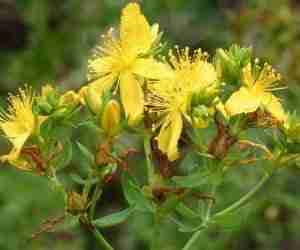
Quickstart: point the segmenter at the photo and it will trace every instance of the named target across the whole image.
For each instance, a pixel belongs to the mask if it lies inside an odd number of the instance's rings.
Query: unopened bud
[[[75,215],[79,214],[85,210],[86,208],[86,200],[84,196],[79,194],[79,193],[72,191],[68,193],[68,199],[67,203],[68,207],[68,212]]]
[[[89,86],[85,86],[81,88],[78,92],[79,100],[82,105],[86,105],[85,97],[87,93],[88,87]]]
[[[101,124],[103,129],[108,136],[111,137],[115,136],[118,132],[120,126],[121,116],[121,109],[119,103],[115,100],[110,100],[106,105],[101,118]]]
[[[84,86],[84,87],[80,89],[79,94],[78,92],[80,102],[84,105],[87,105],[92,112],[96,114],[97,114],[101,111],[102,103],[102,99],[103,91],[100,90],[91,85],[89,86]]]
[[[41,93],[42,97],[46,97],[51,93],[54,91],[55,91],[53,87],[54,86],[49,85],[51,84],[47,84],[43,86],[41,90]]]
[[[214,112],[214,110],[206,107],[207,106],[202,105],[193,109],[192,114],[192,119],[193,127],[198,128],[204,128],[208,127],[209,123]]]
[[[79,104],[80,100],[80,98],[78,94],[71,90],[72,91],[67,91],[66,93],[61,96],[60,101],[60,105],[73,105],[75,106]]]

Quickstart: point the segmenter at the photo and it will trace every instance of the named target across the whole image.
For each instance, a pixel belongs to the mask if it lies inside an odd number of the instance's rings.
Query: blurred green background
[[[38,87],[46,83],[52,83],[64,89],[77,88],[85,82],[87,59],[99,36],[111,26],[117,25],[121,8],[129,1],[121,0],[0,0],[0,86],[1,104],[4,104],[8,92],[15,91],[17,87],[25,83]],[[290,87],[281,95],[286,101],[286,108],[298,109],[300,102],[300,1],[294,0],[188,0],[142,0],[142,9],[151,23],[159,22],[169,45],[200,47],[212,54],[216,48],[227,47],[233,43],[253,47],[254,54],[270,62],[282,73],[285,83]],[[243,212],[233,217],[225,228],[215,228],[204,234],[194,249],[269,250],[300,250],[300,198],[298,193],[300,172],[297,168],[291,168],[278,174]],[[63,201],[59,193],[53,189],[47,180],[33,176],[29,173],[22,173],[8,167],[1,167],[0,172],[0,250],[19,250],[23,249],[42,250],[92,250],[97,249],[92,237],[76,228],[70,230],[67,225],[52,233],[45,234],[33,241],[27,241],[31,234],[39,229],[40,224],[45,220],[59,216],[63,213]],[[151,219],[140,214],[131,218],[129,223],[120,227],[107,230],[103,232],[117,249],[144,250],[151,231]],[[237,170],[223,185],[217,206],[224,206],[250,188],[255,182],[257,176],[252,167]],[[181,248],[189,235],[178,233],[173,224],[166,222],[160,234],[164,250],[176,250]],[[104,198],[98,208],[99,214],[118,209],[124,205],[120,189],[117,184],[106,187]],[[7,143],[1,139],[1,152],[7,151]]]

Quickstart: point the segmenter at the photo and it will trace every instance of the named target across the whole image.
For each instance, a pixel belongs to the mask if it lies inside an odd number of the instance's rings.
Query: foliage
[[[221,249],[231,244],[231,234],[240,235],[244,230],[258,229],[246,221],[257,220],[256,226],[262,224],[264,220],[268,223],[279,223],[287,208],[296,216],[297,210],[291,195],[294,191],[278,192],[270,191],[270,199],[262,199],[252,203],[250,208],[243,210],[239,209],[261,186],[255,186],[253,190],[247,193],[255,183],[259,175],[274,176],[273,180],[281,183],[274,187],[294,188],[286,183],[293,179],[286,171],[287,165],[296,166],[298,157],[298,120],[296,115],[286,114],[278,116],[278,101],[275,96],[270,99],[276,101],[276,105],[268,100],[257,103],[254,98],[266,98],[264,94],[248,89],[246,94],[239,87],[245,83],[244,69],[251,62],[253,66],[252,75],[258,78],[265,62],[256,62],[250,49],[234,46],[227,49],[217,51],[213,58],[207,59],[201,50],[199,60],[195,54],[192,62],[196,65],[202,63],[213,66],[218,74],[217,81],[213,79],[208,86],[213,86],[212,91],[185,89],[188,93],[193,92],[191,104],[185,92],[176,90],[173,97],[178,97],[171,107],[151,102],[157,97],[169,101],[171,89],[159,86],[171,85],[173,81],[162,79],[162,72],[149,63],[146,67],[158,73],[154,76],[144,70],[140,77],[150,78],[144,88],[146,109],[144,115],[132,116],[137,113],[123,97],[110,92],[110,88],[103,90],[100,84],[92,88],[93,82],[100,79],[91,78],[91,83],[77,92],[63,92],[59,89],[49,87],[35,94],[32,106],[33,116],[48,118],[40,124],[32,126],[37,129],[36,133],[31,134],[21,151],[21,161],[10,161],[11,164],[23,169],[30,166],[29,170],[48,179],[58,192],[62,192],[64,198],[65,210],[61,212],[66,224],[69,218],[78,222],[74,226],[76,232],[80,224],[86,233],[92,229],[97,240],[108,247],[98,230],[117,225],[123,229],[122,223],[130,217],[129,228],[133,228],[137,235],[128,237],[127,242],[128,248],[134,248],[130,240],[143,239],[141,244],[152,245],[153,249],[165,248],[180,249],[190,233],[195,232],[199,239],[185,249],[197,249],[197,242],[212,249]],[[95,204],[103,204],[100,211],[110,206],[105,194],[110,189],[112,180],[118,188],[122,187],[125,198],[117,197],[121,204],[113,211],[99,212]],[[263,233],[243,240],[271,248],[279,245],[280,236],[274,243]],[[240,105],[236,92],[242,99],[249,98],[249,104],[237,112],[232,108]],[[185,52],[179,51],[172,56],[176,59],[180,58],[188,63],[191,58],[183,56]],[[187,106],[175,114],[173,109],[182,97],[185,101],[180,105]],[[212,232],[221,232],[219,243],[211,242]],[[197,78],[187,79],[186,75],[179,75],[186,86],[191,81],[196,82]],[[242,192],[248,194],[232,206],[233,196],[238,198]],[[59,220],[49,229],[43,225],[46,232],[64,224]],[[153,106],[163,107],[165,112],[149,112]],[[153,51],[149,58],[155,57],[158,63],[166,63]],[[211,76],[213,73],[199,71],[197,76]],[[273,232],[293,241],[293,235],[286,236],[281,232]],[[117,248],[119,244],[112,240],[116,233],[107,237]],[[179,1],[171,7],[177,9],[184,7]],[[225,217],[219,211],[229,205],[229,209],[225,210]],[[158,85],[152,85],[152,78],[158,79]],[[156,130],[152,131],[148,123],[154,123]],[[153,7],[161,9],[160,4],[154,2]],[[177,64],[173,61],[170,66],[176,70]],[[200,235],[196,233],[203,229],[208,230]],[[244,216],[247,210],[250,218],[246,220]],[[86,58],[82,55],[75,55],[81,60]],[[286,227],[293,228],[293,223],[289,222]],[[149,9],[151,4],[145,4],[145,10]],[[254,48],[256,54],[265,55]],[[151,242],[151,238],[158,239],[156,243]],[[118,104],[108,105],[112,100]],[[250,181],[241,183],[242,178]],[[174,231],[174,223],[179,232]],[[251,171],[246,168],[258,168]],[[148,226],[154,230],[145,230]],[[186,54],[193,54],[190,49]],[[239,213],[233,213],[237,208]],[[150,56],[145,53],[142,57]],[[97,219],[93,219],[94,212]]]

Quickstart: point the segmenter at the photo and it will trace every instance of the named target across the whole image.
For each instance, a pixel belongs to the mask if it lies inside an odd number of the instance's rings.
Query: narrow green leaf
[[[70,174],[71,179],[76,183],[82,185],[86,185],[88,183],[93,184],[91,185],[98,183],[99,181],[99,179],[98,178],[88,179],[84,179],[80,176],[76,174]]]
[[[203,227],[202,223],[201,225],[192,225],[189,223],[184,222],[179,220],[176,218],[172,216],[171,216],[169,217],[171,221],[175,223],[178,227],[178,231],[186,233],[189,233],[197,231]]]
[[[93,221],[92,224],[98,227],[103,228],[109,227],[121,224],[127,220],[134,210],[132,207],[127,209],[126,209],[119,212],[115,213],[109,215]]]
[[[95,164],[95,158],[93,154],[92,154],[88,148],[79,142],[77,142],[78,147],[83,156],[85,157],[88,162],[88,163],[90,166]]]
[[[184,217],[188,219],[194,219],[198,218],[198,219],[202,217],[200,216],[202,215],[198,214],[181,202],[181,204],[180,202],[176,208],[177,213]]]
[[[173,196],[169,196],[165,202],[160,206],[159,211],[160,215],[164,217],[165,216],[170,213],[174,211],[180,201],[176,195],[171,195]]]
[[[54,163],[56,169],[58,170],[62,169],[67,166],[69,165],[72,160],[73,154],[73,147],[72,142],[68,139],[67,141],[66,139],[64,143],[63,141],[63,149],[59,156],[55,158]]]
[[[210,175],[211,174],[207,171],[200,172],[199,170],[199,172],[186,176],[176,176],[171,179],[176,183],[176,184],[178,187],[187,188],[193,188],[198,187],[205,184],[206,183],[208,178]]]
[[[154,210],[154,206],[152,202],[146,198],[139,186],[137,184],[133,177],[131,176],[126,172],[124,172],[122,176],[122,184],[124,195],[126,199],[131,206],[135,206],[136,209],[143,212],[153,212]]]

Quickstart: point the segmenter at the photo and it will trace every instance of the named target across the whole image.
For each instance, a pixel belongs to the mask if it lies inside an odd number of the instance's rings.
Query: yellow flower
[[[198,50],[191,56],[189,54],[190,52],[188,47],[182,50],[177,49],[177,53],[170,52],[170,66],[173,68],[171,77],[167,79],[162,79],[158,81],[153,81],[149,86],[149,95],[147,99],[147,103],[149,114],[156,114],[160,119],[156,127],[161,126],[159,134],[157,137],[159,149],[168,156],[169,160],[173,161],[177,159],[179,155],[177,145],[181,135],[183,127],[184,117],[188,122],[192,122],[189,113],[191,110],[191,103],[193,94],[198,93],[215,84],[217,80],[217,74],[214,68],[214,66],[207,61],[207,55]]]
[[[120,91],[121,100],[130,125],[132,124],[142,116],[144,108],[144,94],[142,88],[142,82],[141,77],[144,78],[156,79],[164,77],[168,74],[168,69],[165,64],[159,62],[149,55],[150,50],[155,43],[158,37],[158,25],[156,24],[151,27],[145,17],[141,12],[139,5],[136,3],[129,3],[122,12],[119,38],[114,38],[112,29],[104,38],[104,44],[99,47],[94,57],[89,62],[89,80],[97,79],[91,83],[94,85],[100,85],[104,88],[111,88],[116,81]]]
[[[8,154],[1,157],[1,161],[7,161],[14,165],[25,166],[26,163],[19,158],[20,153],[25,143],[32,134],[34,134],[37,126],[38,120],[33,113],[32,108],[34,95],[30,89],[26,88],[26,90],[20,89],[18,95],[9,97],[9,101],[8,112],[0,112],[0,127],[5,136],[11,143],[13,147],[11,151]]]
[[[243,86],[230,97],[226,103],[225,107],[229,114],[232,116],[243,113],[249,113],[254,112],[260,107],[265,109],[275,118],[279,121],[283,121],[286,120],[286,115],[281,104],[279,99],[270,92],[281,88],[276,88],[277,83],[280,79],[280,75],[274,71],[270,65],[265,64],[263,68],[256,78],[252,71],[251,62],[243,69]]]

